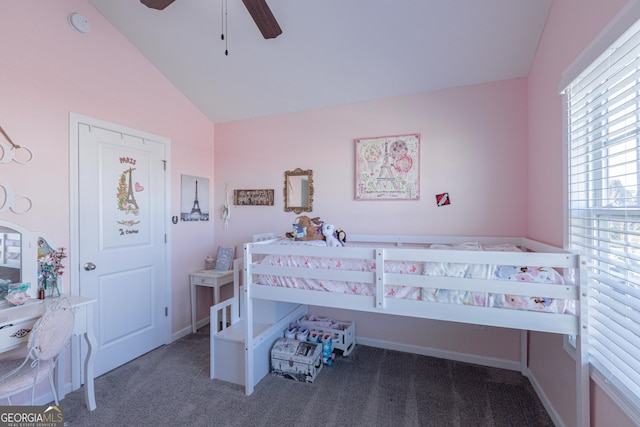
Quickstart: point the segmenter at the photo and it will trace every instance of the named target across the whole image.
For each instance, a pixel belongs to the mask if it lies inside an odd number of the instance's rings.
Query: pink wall
[[[73,112],[170,138],[172,142],[171,193],[171,213],[179,216],[180,174],[184,173],[213,179],[213,148],[214,126],[118,32],[86,0],[45,1],[35,0],[0,1],[0,35],[3,63],[0,69],[0,124],[17,144],[29,147],[36,156],[30,165],[0,164],[0,181],[9,182],[17,194],[28,195],[34,202],[33,210],[23,216],[2,211],[0,218],[49,234],[58,246],[69,247],[69,113]],[[188,280],[188,272],[202,268],[205,255],[213,249],[213,223],[173,225],[173,311],[172,326],[174,332],[190,327],[191,323]],[[73,31],[66,18],[72,12],[80,12],[88,18],[92,26],[91,32],[85,36]],[[67,289],[74,270],[67,267],[65,285]]]
[[[626,0],[555,0],[534,64],[528,79],[529,122],[529,138],[528,157],[529,179],[527,194],[529,215],[528,235],[532,238],[558,245],[563,244],[563,151],[562,100],[558,92],[561,74],[627,2]],[[562,338],[548,334],[533,333],[531,337],[531,363],[535,376],[556,409],[567,425],[575,425],[575,404],[574,393],[575,376],[573,360],[562,350]],[[623,426],[632,424],[592,381],[592,426],[612,425]]]
[[[220,222],[216,222],[216,244],[237,245],[237,253],[242,253],[241,243],[250,241],[251,234],[269,231],[287,232],[297,215],[283,211],[284,171],[299,168],[313,170],[315,194],[312,214],[343,228],[347,233],[375,233],[518,236],[526,233],[526,195],[522,190],[527,184],[526,141],[526,80],[519,79],[313,111],[221,124],[216,125],[215,176],[216,208],[222,207],[225,183],[232,189],[271,188],[275,189],[275,205],[271,207],[233,206],[230,227],[226,231]],[[421,133],[421,201],[354,201],[354,138],[407,133]],[[333,312],[335,318],[357,320],[358,336],[512,360],[519,359],[519,335],[514,331],[489,328],[483,332],[469,326],[346,312]],[[436,207],[435,194],[449,191],[453,204],[443,207]]]
[[[248,241],[253,233],[268,231],[288,232],[297,214],[283,212],[284,171],[299,168],[313,170],[315,194],[312,215],[343,228],[348,233],[410,233],[461,235],[520,235],[526,232],[526,171],[526,80],[518,79],[411,96],[401,97],[325,109],[216,125],[215,197],[218,210],[222,207],[225,183],[230,190],[248,188],[274,188],[276,205],[269,207],[233,206],[230,227],[226,231],[219,221],[216,225],[216,241],[221,244],[238,244]],[[354,138],[402,134],[421,133],[421,201],[354,201]],[[443,207],[436,207],[435,194],[449,191],[453,204]]]

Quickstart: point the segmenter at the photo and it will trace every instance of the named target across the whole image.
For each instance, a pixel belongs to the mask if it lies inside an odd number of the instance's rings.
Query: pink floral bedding
[[[449,263],[424,263],[422,274],[430,276],[507,280],[512,281],[551,284],[564,284],[564,279],[557,271],[551,268],[540,267]],[[444,289],[430,289],[424,288],[422,294],[422,300],[429,301],[517,309],[561,313],[567,309],[567,301],[549,298],[533,297],[505,294],[496,294],[483,292],[460,291]],[[456,245],[430,245],[431,249],[447,250],[500,251],[520,252],[519,248],[510,244],[492,245],[482,245],[475,242]]]
[[[357,282],[352,282],[266,275],[259,276],[259,282],[266,285],[293,288],[369,296],[375,295],[375,285]],[[325,258],[291,255],[269,255],[260,264],[285,267],[293,267],[351,271],[373,271],[375,267],[375,260],[332,258]],[[421,296],[420,288],[400,286],[385,286],[385,297],[420,300]],[[386,261],[385,266],[385,272],[405,274],[420,274],[422,270],[422,263],[394,262]],[[294,241],[282,240],[273,244],[281,244],[299,246],[326,246],[324,241]]]
[[[397,261],[385,261],[384,272],[400,274],[493,279],[526,282],[564,284],[562,276],[553,269],[540,267],[522,267],[498,265]],[[495,294],[484,292],[459,291],[443,289],[424,289],[416,287],[387,285],[384,289],[384,297],[471,305],[551,312],[565,312],[568,301],[545,298],[525,297],[514,295]],[[260,275],[258,281],[264,285],[368,296],[375,296],[375,285],[363,283],[267,275]],[[261,260],[262,264],[277,266],[352,271],[373,271],[375,267],[375,260],[348,259],[328,257],[324,258],[293,255],[270,255]],[[481,245],[475,242],[458,245],[430,245],[431,249],[448,250],[469,250],[520,251],[517,247],[510,245]],[[304,246],[323,246],[324,241],[296,241],[282,240],[273,244],[280,244]]]

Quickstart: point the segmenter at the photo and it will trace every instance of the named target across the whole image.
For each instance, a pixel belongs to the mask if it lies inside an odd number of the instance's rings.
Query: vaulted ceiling
[[[527,76],[554,0],[266,0],[283,33],[272,39],[264,39],[241,0],[176,0],[163,10],[150,9],[136,0],[89,0],[89,2],[214,123],[307,110]]]

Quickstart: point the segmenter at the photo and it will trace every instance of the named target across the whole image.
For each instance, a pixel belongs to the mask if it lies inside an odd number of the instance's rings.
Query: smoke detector
[[[86,17],[78,13],[73,13],[68,16],[68,21],[71,27],[76,31],[82,34],[86,34],[90,31],[91,25]]]

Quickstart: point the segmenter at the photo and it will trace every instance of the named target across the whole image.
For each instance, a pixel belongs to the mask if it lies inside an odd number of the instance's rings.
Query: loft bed
[[[297,242],[266,233],[254,236],[254,242],[245,244],[243,278],[245,298],[241,309],[245,352],[244,381],[246,394],[250,395],[263,374],[257,366],[264,363],[265,344],[293,318],[303,312],[300,308],[309,305],[517,329],[522,329],[520,371],[526,376],[528,367],[526,330],[571,335],[576,337],[576,396],[578,425],[589,425],[589,379],[587,349],[587,302],[586,263],[580,256],[546,244],[522,238],[361,235],[350,235],[345,247],[328,247],[321,241]],[[264,324],[264,303],[281,304],[271,306],[275,313],[268,326]]]

